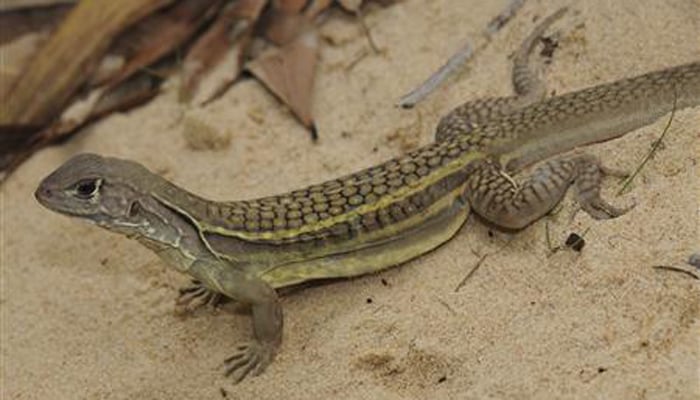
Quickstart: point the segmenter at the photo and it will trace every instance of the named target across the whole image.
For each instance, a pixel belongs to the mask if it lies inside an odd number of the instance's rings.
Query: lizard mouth
[[[74,209],[66,204],[63,197],[59,191],[54,189],[49,185],[44,182],[42,182],[34,193],[36,200],[44,207],[56,212],[73,217],[80,217],[84,218],[87,216],[83,213],[79,213],[79,209]]]

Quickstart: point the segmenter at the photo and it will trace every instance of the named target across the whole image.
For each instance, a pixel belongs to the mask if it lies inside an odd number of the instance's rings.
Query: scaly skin
[[[36,192],[37,199],[50,210],[87,220],[135,239],[156,252],[166,263],[198,280],[196,286],[187,290],[187,301],[211,302],[223,295],[252,305],[254,341],[238,346],[235,354],[225,361],[226,369],[238,381],[249,375],[258,375],[271,362],[281,342],[283,317],[275,289],[316,279],[348,277],[378,271],[414,258],[444,243],[456,233],[472,210],[499,226],[520,229],[543,215],[558,203],[572,182],[576,184],[578,199],[584,209],[596,218],[610,218],[625,212],[606,203],[599,196],[600,180],[605,171],[592,156],[583,155],[547,162],[519,185],[508,174],[518,173],[525,166],[587,143],[611,139],[652,121],[675,107],[679,109],[700,103],[700,61],[602,85],[540,101],[544,86],[522,66],[527,57],[517,56],[514,76],[518,97],[478,100],[460,106],[441,120],[434,143],[371,168],[285,194],[244,201],[216,202],[203,199],[178,187],[135,162],[89,154],[75,156],[43,180]],[[523,43],[520,54],[530,54],[535,34]],[[534,32],[542,32],[556,17],[546,19]]]

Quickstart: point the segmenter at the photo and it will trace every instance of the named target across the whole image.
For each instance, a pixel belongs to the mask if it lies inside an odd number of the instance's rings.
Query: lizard
[[[291,192],[256,199],[218,202],[205,199],[177,186],[134,161],[86,153],[72,157],[42,180],[35,192],[36,200],[50,210],[90,222],[133,239],[155,252],[166,264],[192,277],[194,284],[181,292],[181,301],[201,305],[227,297],[251,306],[253,339],[236,346],[232,356],[224,360],[225,372],[236,382],[263,372],[278,351],[282,341],[283,318],[278,289],[318,279],[351,277],[380,271],[418,257],[452,238],[473,211],[495,226],[520,230],[548,213],[574,184],[578,204],[595,219],[615,218],[628,211],[608,204],[600,195],[601,179],[611,172],[593,156],[582,154],[546,160],[587,144],[612,139],[650,123],[673,110],[700,105],[700,60],[544,99],[544,85],[527,64],[538,37],[565,11],[561,10],[541,22],[515,53],[513,73],[515,96],[472,100],[447,113],[438,123],[434,142],[372,167]],[[524,168],[542,162],[531,174],[525,175]]]

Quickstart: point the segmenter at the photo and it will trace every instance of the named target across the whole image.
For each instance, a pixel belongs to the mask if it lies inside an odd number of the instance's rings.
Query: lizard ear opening
[[[135,217],[139,214],[141,210],[141,206],[139,202],[135,200],[129,205],[128,214],[129,217]]]

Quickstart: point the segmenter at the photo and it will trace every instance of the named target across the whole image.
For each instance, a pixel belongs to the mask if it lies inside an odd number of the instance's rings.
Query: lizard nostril
[[[51,197],[53,193],[51,189],[46,187],[41,186],[36,190],[35,195],[36,199],[44,199],[49,198]]]

